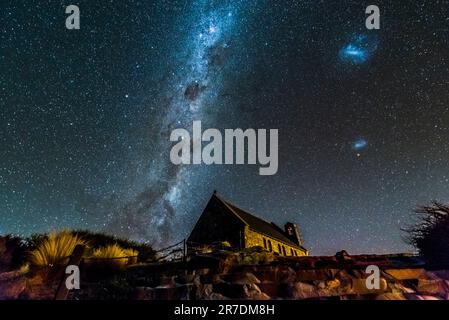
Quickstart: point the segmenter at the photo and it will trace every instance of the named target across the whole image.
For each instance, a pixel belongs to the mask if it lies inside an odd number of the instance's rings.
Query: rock
[[[158,286],[170,287],[175,285],[175,278],[177,277],[163,275],[161,277],[160,275]]]
[[[254,273],[258,279],[263,282],[268,281],[277,281],[278,279],[278,272],[277,267],[273,266],[260,266],[257,270],[253,271],[253,275]]]
[[[21,276],[23,274],[19,271],[21,270],[15,270],[17,271],[12,271],[8,272],[0,273],[0,281],[7,281],[12,280]]]
[[[282,283],[288,283],[295,282],[296,280],[296,272],[290,267],[286,268],[280,268],[278,277],[278,281]]]
[[[449,280],[449,270],[438,270],[436,271],[426,272],[427,276],[431,279],[440,279]]]
[[[412,289],[400,283],[388,283],[389,290],[393,293],[414,293],[416,292]]]
[[[401,293],[397,292],[396,293],[392,293],[386,292],[388,293],[383,293],[375,297],[375,300],[407,300],[405,296]]]
[[[258,284],[261,282],[254,274],[250,273],[242,273],[244,274],[239,273],[237,274],[232,274],[228,279],[228,281],[235,284],[239,284],[243,285],[248,284]]]
[[[228,300],[230,299],[218,293],[212,292],[208,298],[208,299],[205,300]]]
[[[431,295],[446,296],[447,293],[449,293],[449,287],[445,280],[432,280],[420,279],[419,278],[418,283],[416,290],[419,294],[427,295]]]
[[[440,300],[442,299],[434,296],[426,295],[409,294],[408,292],[408,294],[404,294],[404,295],[407,299],[408,300]]]
[[[296,271],[296,281],[309,281],[318,280],[325,281],[330,280],[335,278],[336,276],[340,271],[341,270],[335,269],[312,269],[310,270],[300,270]]]
[[[211,298],[210,298],[213,293],[213,285],[211,284],[203,284],[205,285],[200,285],[196,287],[197,289],[195,295],[196,299],[199,300],[211,300]]]
[[[258,286],[262,292],[266,294],[271,297],[281,297],[285,294],[284,293],[285,290],[282,290],[284,286],[272,281],[265,281],[258,284]]]
[[[26,279],[24,278],[19,278],[21,279],[17,279],[5,281],[0,282],[0,300],[17,300],[25,291],[27,287]]]
[[[138,300],[154,300],[155,298],[155,289],[147,287],[137,287],[132,295],[133,299]]]
[[[384,291],[388,290],[388,285],[386,279],[382,278],[380,278],[379,285],[379,289],[369,289],[366,285],[366,279],[353,279],[351,287],[351,293],[364,295],[365,294],[381,293]]]
[[[306,299],[317,298],[320,296],[318,292],[318,290],[315,286],[302,282],[298,282],[293,284],[292,284],[289,289],[289,298],[297,300],[302,299]]]
[[[166,287],[159,287],[153,288],[154,292],[154,299],[157,300],[190,300],[190,295],[192,287],[192,285],[182,285],[178,286],[174,285],[176,286]]]
[[[218,274],[206,274],[208,275],[203,275],[200,277],[198,282],[195,282],[195,284],[201,283],[204,284],[216,284],[222,282],[223,282],[220,275]]]
[[[185,275],[180,275],[175,278],[175,282],[178,284],[184,284],[193,283],[195,279],[196,275],[192,274],[183,274]]]
[[[341,285],[341,284],[340,280],[336,279],[332,279],[334,280],[329,280],[325,282],[325,286],[324,287],[325,289],[329,289],[333,290],[334,289],[338,289]]]
[[[337,252],[335,256],[336,260],[341,262],[342,261],[351,261],[352,259],[348,253],[344,250]]]
[[[416,268],[418,269],[387,269],[383,271],[398,280],[421,279],[423,279],[427,278],[425,270],[421,268]]]
[[[243,299],[256,300],[269,300],[270,298],[267,294],[263,293],[260,289],[255,283],[250,283],[252,284],[247,284],[243,285]]]
[[[230,283],[228,282],[221,282],[223,283],[214,284],[213,287],[213,292],[215,292],[223,295],[232,299],[242,299],[244,295],[244,290],[243,285]]]

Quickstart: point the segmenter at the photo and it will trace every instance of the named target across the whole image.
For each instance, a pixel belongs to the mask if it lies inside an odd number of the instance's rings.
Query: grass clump
[[[86,245],[86,242],[80,237],[68,231],[62,231],[58,233],[51,233],[47,236],[40,239],[38,243],[35,244],[35,248],[30,252],[30,261],[32,265],[43,267],[50,267],[64,264],[68,262],[68,258],[73,252],[74,248],[78,245]]]
[[[117,244],[115,244],[102,247],[94,250],[92,255],[89,259],[90,264],[100,265],[106,268],[114,268],[123,269],[126,265],[137,262],[138,251],[131,249],[125,249]]]
[[[115,244],[126,250],[130,249],[138,252],[138,261],[141,262],[154,261],[156,258],[156,253],[152,247],[148,244],[129,240],[102,233],[83,230],[72,231],[75,234],[86,240],[91,246],[91,247],[96,249],[115,245]]]

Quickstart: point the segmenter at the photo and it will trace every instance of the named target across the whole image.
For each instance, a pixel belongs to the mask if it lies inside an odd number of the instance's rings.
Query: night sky
[[[189,233],[215,188],[226,199],[265,219],[283,225],[287,220],[299,223],[307,248],[314,254],[333,254],[342,248],[351,253],[380,253],[410,251],[400,229],[412,223],[411,209],[434,199],[449,203],[449,1],[354,1],[158,0],[63,1],[53,0],[1,0],[0,10],[0,234],[11,233],[25,235],[64,228],[75,228],[104,231],[161,246],[183,239]],[[174,166],[170,161],[170,132],[176,128],[191,128],[193,120],[201,120],[204,128],[279,129],[279,170],[275,176],[260,176],[257,165]],[[381,8],[381,30],[367,30],[365,8],[373,3]],[[81,12],[81,30],[67,30],[65,8],[71,4],[79,5]]]

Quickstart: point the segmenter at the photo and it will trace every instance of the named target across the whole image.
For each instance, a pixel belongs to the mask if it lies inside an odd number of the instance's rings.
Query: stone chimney
[[[302,241],[297,225],[293,223],[289,222],[288,221],[285,225],[285,233],[288,238],[293,242],[298,245],[302,245]]]

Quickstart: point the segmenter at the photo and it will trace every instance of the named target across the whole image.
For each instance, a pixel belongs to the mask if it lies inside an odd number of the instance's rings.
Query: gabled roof
[[[279,227],[273,223],[270,223],[253,215],[246,211],[237,207],[231,203],[224,200],[215,193],[214,193],[213,197],[215,197],[221,202],[235,215],[241,220],[251,229],[259,233],[263,234],[267,236],[281,241],[293,247],[299,248],[305,251],[308,251],[304,248],[296,244],[285,235],[283,230]]]

